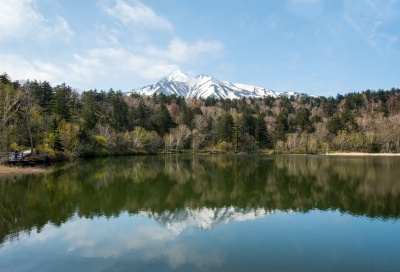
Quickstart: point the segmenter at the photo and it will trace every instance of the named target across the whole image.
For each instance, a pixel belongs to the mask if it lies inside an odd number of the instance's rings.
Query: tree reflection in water
[[[311,210],[336,210],[354,215],[375,218],[397,220],[400,214],[400,183],[397,179],[400,175],[400,159],[391,157],[335,157],[313,156],[199,156],[160,156],[117,158],[108,158],[82,162],[47,174],[22,177],[15,182],[13,177],[3,177],[0,183],[0,243],[17,237],[21,231],[41,230],[48,222],[59,226],[76,214],[81,217],[90,218],[101,216],[111,217],[126,212],[132,214],[145,213],[155,218],[165,215],[176,216],[183,211],[194,211],[204,209],[218,210],[232,207],[236,210],[272,212],[277,210],[307,212]]]

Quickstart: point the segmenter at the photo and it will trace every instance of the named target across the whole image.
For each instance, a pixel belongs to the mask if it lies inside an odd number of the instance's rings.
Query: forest
[[[316,154],[332,152],[400,153],[400,89],[394,88],[387,90],[368,90],[330,97],[302,95],[287,97],[244,98],[238,99],[194,98],[186,99],[172,95],[155,94],[151,96],[140,96],[134,93],[127,94],[111,89],[107,91],[89,90],[81,91],[64,84],[52,86],[46,81],[42,82],[34,80],[14,81],[5,73],[0,76],[0,152],[31,149],[38,156],[45,156],[54,160],[72,160],[78,158],[91,157],[167,153],[258,153],[279,154],[283,153],[304,154]]]

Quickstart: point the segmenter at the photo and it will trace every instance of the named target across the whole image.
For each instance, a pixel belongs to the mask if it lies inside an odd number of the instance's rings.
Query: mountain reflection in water
[[[249,208],[245,209],[232,207],[225,207],[221,208],[212,208],[191,209],[187,208],[173,212],[165,211],[161,213],[139,212],[139,215],[150,218],[159,223],[173,233],[178,234],[190,227],[195,227],[199,229],[208,229],[220,224],[226,224],[235,221],[246,221],[264,217],[275,212],[268,212],[262,208]]]
[[[124,213],[152,218],[173,232],[178,233],[189,226],[201,229],[211,228],[217,224],[240,220],[247,220],[265,216],[276,211],[294,212],[308,212],[312,210],[337,210],[342,213],[386,220],[398,220],[400,213],[400,183],[398,179],[400,175],[400,159],[391,157],[365,157],[284,156],[273,157],[265,156],[155,156],[153,157],[110,158],[85,161],[59,169],[49,174],[26,176],[18,179],[2,177],[0,181],[0,243],[17,238],[21,231],[41,230],[47,223],[60,226],[76,215],[81,218],[116,217]]]

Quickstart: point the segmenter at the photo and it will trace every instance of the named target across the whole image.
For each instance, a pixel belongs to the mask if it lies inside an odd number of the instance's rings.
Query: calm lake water
[[[0,177],[0,271],[266,271],[400,271],[400,158],[390,157],[257,156],[155,156],[151,157],[113,158],[86,161],[61,167],[50,174],[19,177]]]

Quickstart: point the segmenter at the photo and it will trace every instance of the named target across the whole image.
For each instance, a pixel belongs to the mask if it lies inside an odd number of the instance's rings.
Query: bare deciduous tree
[[[20,108],[21,104],[22,93],[20,89],[16,89],[10,84],[5,84],[0,82],[0,146],[1,150],[6,151],[9,143],[9,136],[13,133],[17,123],[17,119],[16,117],[17,113]]]
[[[191,133],[190,129],[185,125],[184,124],[180,124],[178,127],[171,129],[171,134],[175,135],[176,147],[178,150],[183,147],[184,142],[190,137]]]
[[[194,129],[191,134],[191,144],[193,153],[197,151],[202,143],[203,143],[206,137],[206,135],[201,133],[196,129]]]

